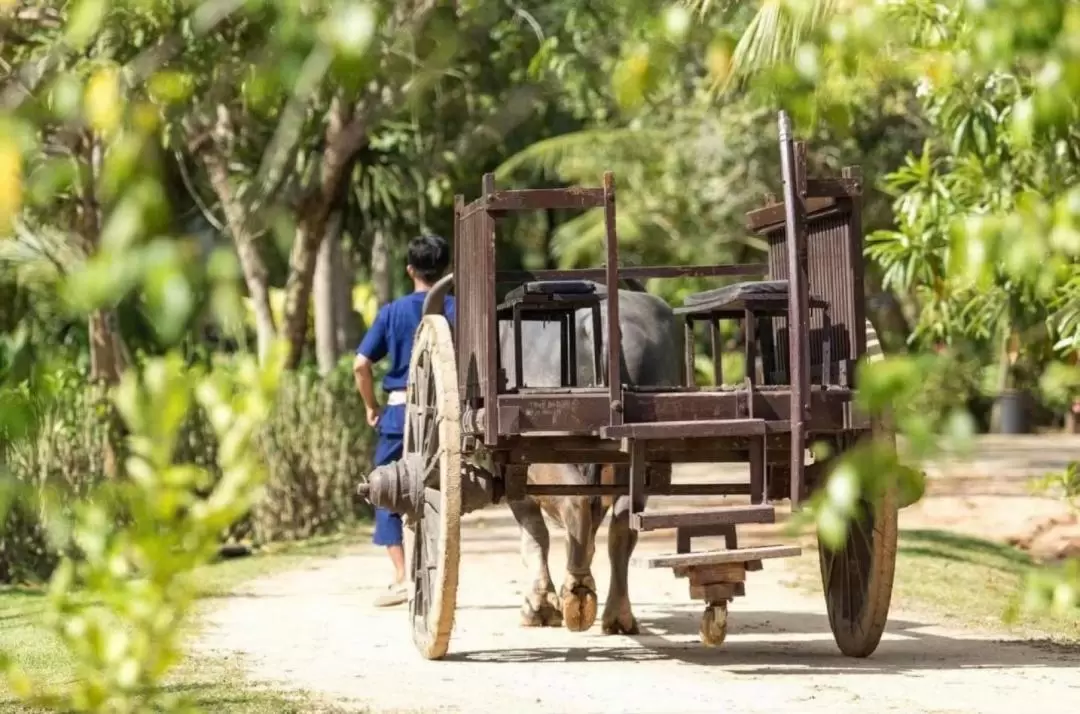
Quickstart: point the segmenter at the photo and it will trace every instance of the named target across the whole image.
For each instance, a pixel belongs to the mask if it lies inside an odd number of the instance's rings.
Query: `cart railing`
[[[827,384],[853,387],[853,366],[866,351],[863,301],[862,240],[858,201],[861,180],[857,169],[846,169],[839,179],[807,179],[805,145],[794,141],[786,114],[780,113],[780,144],[784,183],[783,198],[747,215],[749,228],[766,236],[770,247],[766,263],[682,266],[620,266],[615,217],[616,195],[613,173],[605,172],[601,188],[496,190],[493,175],[484,175],[482,195],[467,205],[459,195],[455,202],[454,290],[457,302],[456,336],[460,393],[467,407],[483,408],[483,423],[478,425],[487,446],[495,446],[499,437],[498,399],[499,369],[498,285],[532,281],[579,280],[615,285],[625,280],[689,277],[741,277],[789,281],[787,316],[771,317],[773,353],[762,354],[765,384],[791,385],[793,427],[808,419],[811,376],[829,370]],[[505,213],[526,210],[601,208],[605,211],[605,262],[603,267],[565,270],[496,270],[496,220]],[[623,399],[618,349],[607,349],[606,382],[610,406],[610,423],[614,426],[623,423]],[[620,345],[618,290],[608,290],[606,345]],[[808,310],[810,294],[828,303],[830,315]],[[788,324],[800,324],[800,329],[790,330]]]

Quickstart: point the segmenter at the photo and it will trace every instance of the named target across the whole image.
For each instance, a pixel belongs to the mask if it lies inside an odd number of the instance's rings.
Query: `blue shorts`
[[[380,466],[388,464],[401,458],[403,450],[403,435],[401,431],[403,426],[404,406],[396,405],[385,409],[379,423],[379,434],[374,457],[375,465]],[[376,507],[375,512],[375,524],[372,542],[376,545],[382,546],[403,545],[403,529],[401,517],[397,514],[385,509]]]

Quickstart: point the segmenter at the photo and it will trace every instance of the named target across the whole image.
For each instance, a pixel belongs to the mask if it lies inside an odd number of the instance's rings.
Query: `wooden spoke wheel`
[[[444,316],[430,315],[423,318],[416,334],[410,365],[404,435],[404,458],[419,457],[424,466],[423,483],[417,483],[418,499],[417,518],[409,524],[412,532],[411,587],[409,610],[414,642],[426,659],[440,659],[447,652],[454,622],[460,557],[461,478],[460,407],[458,395],[456,362],[451,330]]]
[[[819,562],[829,621],[836,643],[843,654],[852,657],[867,657],[875,651],[884,632],[890,605],[896,559],[898,504],[896,484],[890,482],[876,504],[862,501],[857,505],[856,516],[850,523],[846,543],[834,552],[819,542]],[[874,438],[884,440],[895,449],[895,434],[875,427]]]

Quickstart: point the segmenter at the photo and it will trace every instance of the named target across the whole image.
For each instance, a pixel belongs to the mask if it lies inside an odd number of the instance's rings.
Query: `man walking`
[[[406,270],[413,283],[413,292],[382,307],[358,347],[354,364],[354,375],[358,390],[365,404],[368,424],[377,429],[378,439],[375,454],[375,466],[385,465],[402,458],[406,389],[414,336],[422,317],[422,308],[425,296],[443,275],[449,264],[449,251],[446,241],[437,235],[415,237],[409,242]],[[387,591],[376,600],[376,606],[386,607],[404,603],[408,597],[406,582],[402,521],[400,515],[376,507],[373,544],[386,547],[394,568],[394,579]],[[383,389],[387,393],[386,408],[381,409],[376,399],[372,365],[385,357],[389,357],[389,368],[383,381]],[[453,296],[446,296],[445,315],[452,325],[455,317]]]

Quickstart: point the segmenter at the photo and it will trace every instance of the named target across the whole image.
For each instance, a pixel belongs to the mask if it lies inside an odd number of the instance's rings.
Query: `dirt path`
[[[747,579],[748,596],[733,603],[728,642],[720,649],[704,649],[696,638],[700,604],[689,600],[686,581],[674,579],[669,571],[634,568],[630,590],[644,634],[637,637],[603,637],[597,624],[590,633],[574,634],[561,629],[523,629],[517,626],[519,595],[523,582],[516,527],[505,507],[467,516],[456,628],[449,656],[441,662],[423,662],[412,649],[404,609],[378,610],[369,605],[388,571],[384,553],[365,547],[310,568],[258,580],[212,613],[200,648],[242,658],[253,678],[324,695],[329,700],[378,712],[559,713],[821,712],[1014,713],[1020,705],[1037,702],[1040,713],[1073,712],[1080,697],[1080,669],[1076,652],[1001,640],[985,635],[947,630],[895,607],[885,639],[874,656],[861,662],[840,657],[831,639],[821,599],[789,588],[786,568],[774,561]],[[597,546],[595,574],[603,594],[609,579],[605,545]],[[670,550],[670,541],[654,539],[640,543],[638,553]],[[553,537],[552,573],[562,567],[561,539]]]

